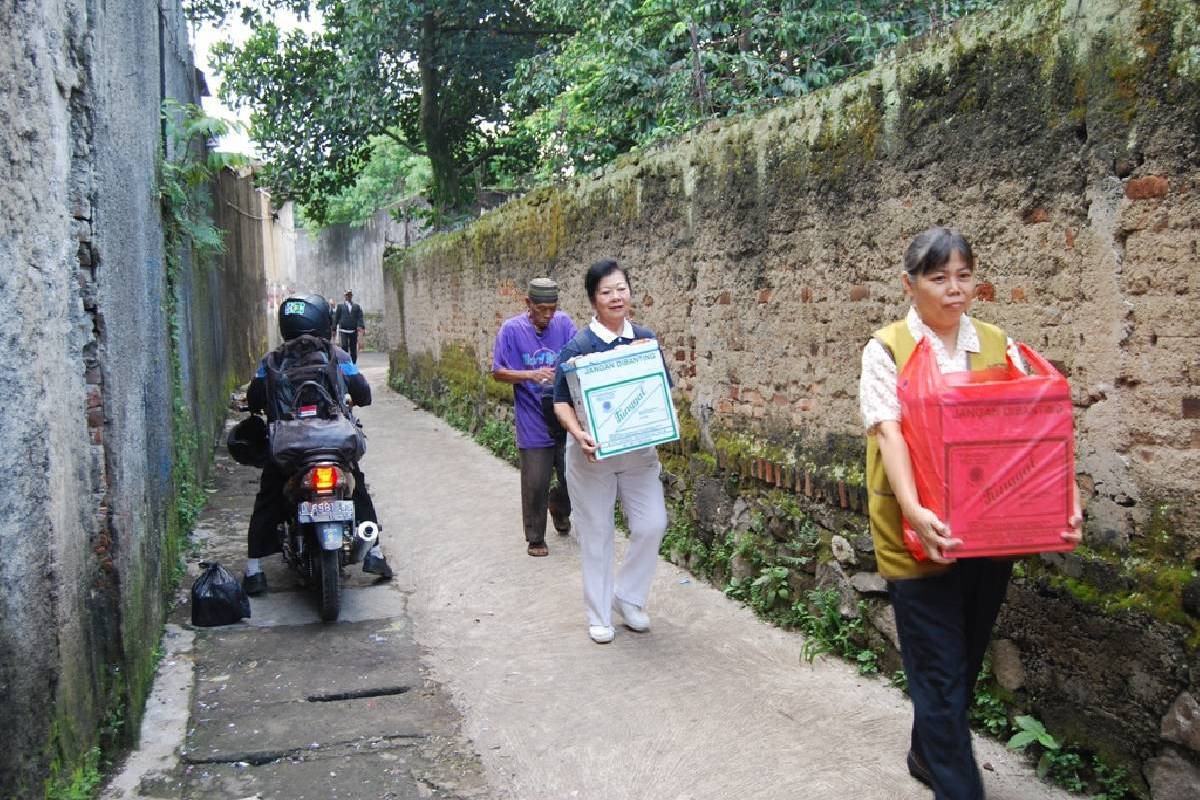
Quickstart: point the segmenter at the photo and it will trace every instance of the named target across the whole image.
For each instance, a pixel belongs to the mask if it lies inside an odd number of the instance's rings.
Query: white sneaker
[[[624,619],[626,627],[637,632],[647,632],[650,627],[650,618],[641,608],[614,596],[613,603],[613,609],[621,615]]]
[[[613,641],[615,634],[614,628],[610,626],[597,625],[593,625],[588,628],[589,637],[596,643],[603,644]]]

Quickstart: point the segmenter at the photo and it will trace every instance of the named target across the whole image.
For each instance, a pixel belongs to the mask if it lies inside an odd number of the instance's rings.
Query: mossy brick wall
[[[159,110],[165,95],[186,103],[198,101],[186,22],[178,2],[114,0],[101,4],[62,2],[5,4],[0,10],[0,27],[12,41],[0,50],[0,118],[0,146],[10,168],[0,176],[0,252],[7,267],[0,279],[0,299],[10,312],[0,317],[0,343],[10,368],[3,381],[8,412],[0,425],[0,457],[7,482],[0,502],[0,691],[0,728],[7,734],[0,758],[0,798],[34,798],[52,788],[63,797],[72,772],[98,744],[112,757],[135,736],[152,673],[177,544],[174,420],[167,268],[157,170],[164,146]],[[241,328],[231,327],[221,313],[262,292],[262,279],[237,268],[199,267],[182,254],[177,284],[183,417],[194,426],[196,445],[183,467],[201,481],[234,373],[248,373]]]
[[[562,307],[581,322],[589,316],[581,276],[590,261],[611,256],[631,269],[637,319],[658,332],[674,371],[688,435],[673,469],[683,494],[702,486],[716,514],[691,503],[692,522],[707,536],[732,523],[732,494],[723,506],[714,486],[738,496],[788,488],[809,517],[833,499],[841,517],[824,519],[825,539],[844,529],[857,558],[865,521],[853,512],[863,449],[856,401],[859,354],[872,330],[904,314],[898,276],[904,246],[930,223],[955,223],[976,245],[981,285],[974,311],[1054,359],[1071,379],[1076,410],[1077,462],[1088,514],[1088,545],[1073,555],[1026,560],[998,631],[1022,667],[1017,699],[1058,729],[1084,736],[1098,748],[1142,763],[1145,777],[1196,769],[1199,743],[1176,731],[1166,718],[1196,695],[1200,540],[1200,329],[1197,325],[1197,243],[1200,238],[1200,12],[1188,1],[1019,2],[931,37],[869,72],[756,118],[717,121],[663,148],[631,155],[599,173],[532,193],[487,215],[465,230],[432,238],[387,258],[393,364],[436,363],[451,348],[473,352],[485,372],[498,323],[520,310],[528,277],[550,273],[564,288]],[[870,567],[841,563],[847,584]]]

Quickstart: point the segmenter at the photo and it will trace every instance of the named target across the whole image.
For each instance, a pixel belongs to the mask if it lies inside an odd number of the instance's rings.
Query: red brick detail
[[[775,392],[772,397],[772,403],[778,407],[787,407],[790,403],[785,393],[781,392]]]
[[[1182,417],[1185,419],[1200,419],[1200,397],[1183,397],[1181,404]]]
[[[995,287],[989,282],[983,282],[977,285],[975,293],[976,299],[989,302],[995,300]]]
[[[735,384],[730,386],[729,393],[729,397],[733,400],[740,400],[740,389],[739,385]]]
[[[1131,179],[1126,184],[1126,197],[1132,200],[1139,200],[1159,198],[1165,196],[1169,188],[1169,184],[1166,178],[1159,176],[1148,176],[1141,178]]]
[[[752,389],[743,393],[743,399],[755,406],[763,406],[765,401],[761,393],[757,390]]]
[[[642,301],[642,306],[648,308],[654,305],[654,300],[652,296],[648,294],[646,294]]]
[[[1013,287],[1011,291],[1011,298],[1013,302],[1024,302],[1026,299],[1026,294],[1024,288],[1019,286],[1017,287]]]
[[[99,408],[102,404],[102,393],[99,386],[88,384],[86,387],[86,408],[89,409]]]
[[[850,293],[850,300],[853,302],[861,301],[870,297],[870,289],[867,285],[859,284],[852,287]]]
[[[1023,216],[1023,222],[1026,224],[1034,224],[1047,222],[1049,219],[1049,214],[1044,208],[1038,207],[1025,212]]]
[[[733,404],[730,400],[722,399],[717,402],[717,409],[719,414],[730,414],[733,410]]]
[[[1070,228],[1065,229],[1065,240],[1067,249],[1074,249],[1075,243],[1075,232]]]
[[[674,354],[674,359],[677,361],[686,361],[686,352],[683,350],[676,350]]]
[[[801,302],[806,303],[811,303],[813,300],[813,293],[811,287],[803,287],[800,292],[800,298]]]
[[[716,303],[720,305],[729,305],[731,302],[731,293],[727,290],[721,293],[716,299]]]
[[[764,289],[759,292],[757,299],[757,304],[764,304],[770,301],[772,294],[772,289]]]

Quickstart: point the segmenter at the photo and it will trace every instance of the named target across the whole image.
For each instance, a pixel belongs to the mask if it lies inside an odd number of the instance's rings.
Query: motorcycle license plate
[[[350,521],[354,520],[354,508],[353,501],[345,500],[336,501],[308,502],[300,502],[298,510],[298,522],[303,523],[313,523]]]

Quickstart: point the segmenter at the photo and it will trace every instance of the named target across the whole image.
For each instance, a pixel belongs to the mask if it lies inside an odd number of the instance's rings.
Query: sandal
[[[528,545],[527,550],[528,555],[535,557],[543,557],[548,556],[549,552],[548,547],[543,543],[533,543]]]

